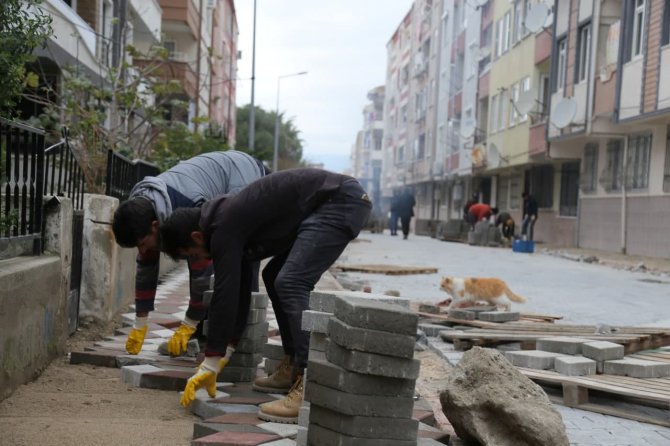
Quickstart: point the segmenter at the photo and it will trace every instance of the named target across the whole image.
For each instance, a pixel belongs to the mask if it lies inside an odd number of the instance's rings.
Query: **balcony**
[[[169,21],[180,22],[186,25],[186,26],[195,39],[198,35],[199,13],[193,0],[160,0],[160,6],[163,12],[162,17],[163,21]]]
[[[478,89],[479,99],[484,98],[489,96],[490,71],[480,77],[478,83]]]
[[[197,96],[197,89],[196,74],[193,68],[187,63],[174,60],[169,60],[162,63],[143,59],[135,59],[134,64],[141,68],[152,66],[157,67],[152,71],[152,75],[160,78],[164,80],[178,80],[187,96],[194,100]]]
[[[529,135],[528,152],[530,156],[540,155],[546,152],[548,148],[546,138],[546,122],[536,124],[532,125],[529,130]]]
[[[544,31],[536,35],[535,39],[534,58],[534,62],[536,65],[542,63],[550,57],[552,48],[553,40],[551,32]]]
[[[160,41],[161,27],[161,18],[162,12],[161,8],[156,0],[131,0],[130,3],[132,14],[132,21],[135,32],[135,39],[139,38],[156,43]]]

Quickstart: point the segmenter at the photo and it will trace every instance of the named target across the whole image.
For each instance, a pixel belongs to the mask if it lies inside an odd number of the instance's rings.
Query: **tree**
[[[291,118],[284,123],[283,112],[280,116],[278,165],[279,170],[297,167],[304,167],[306,163],[302,157],[302,141],[299,136],[300,132],[295,126]],[[252,155],[261,160],[265,161],[268,165],[272,165],[274,150],[274,136],[276,113],[267,111],[256,106],[255,117],[256,128],[254,145],[255,150]],[[249,119],[250,105],[246,105],[237,110],[237,122],[236,133],[238,137],[238,142],[236,149],[249,153],[248,144]]]
[[[2,79],[2,88],[0,88],[0,109],[11,112],[11,108],[16,105],[16,101],[26,85],[36,86],[37,76],[33,73],[28,72],[25,67],[27,63],[35,59],[32,52],[37,48],[44,45],[53,31],[51,27],[52,18],[43,11],[40,7],[41,0],[1,0],[0,5],[0,79]]]

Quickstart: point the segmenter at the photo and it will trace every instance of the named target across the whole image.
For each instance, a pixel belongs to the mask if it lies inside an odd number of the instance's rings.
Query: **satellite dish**
[[[544,26],[548,16],[550,12],[549,8],[546,3],[542,2],[535,5],[531,7],[526,16],[524,23],[524,25],[529,32],[534,33],[541,30]]]
[[[500,153],[495,143],[488,144],[487,155],[487,165],[494,168],[499,166],[501,158]]]
[[[519,98],[515,103],[515,106],[517,110],[521,115],[525,115],[532,111],[536,104],[536,100],[534,96],[534,92],[530,90],[526,91],[520,93]]]
[[[463,121],[460,131],[461,135],[464,139],[468,139],[474,135],[476,127],[476,123],[475,123],[474,119],[470,118]]]
[[[577,104],[575,100],[571,98],[563,98],[556,104],[551,113],[551,123],[559,129],[562,129],[568,126],[573,120],[577,111]]]

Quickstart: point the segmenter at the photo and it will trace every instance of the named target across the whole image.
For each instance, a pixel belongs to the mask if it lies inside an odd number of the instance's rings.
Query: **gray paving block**
[[[272,341],[274,342],[267,342],[263,347],[262,353],[265,358],[278,360],[282,360],[286,354],[285,353],[282,344]]]
[[[410,418],[397,418],[377,417],[355,416],[343,414],[337,411],[328,409],[315,404],[310,405],[309,419],[310,425],[315,424],[333,431],[354,437],[370,439],[413,440],[417,439],[418,421]]]
[[[269,326],[268,322],[262,322],[255,324],[248,324],[242,334],[241,339],[257,339],[263,337],[267,337],[268,331],[268,326]]]
[[[362,299],[381,302],[398,305],[408,310],[410,309],[410,299],[379,294],[360,292],[343,290],[341,291],[312,291],[310,298],[310,309],[334,313],[335,305],[335,299],[339,297],[361,298]]]
[[[616,343],[605,341],[595,341],[582,344],[582,352],[583,356],[590,358],[596,361],[601,361],[622,359],[624,356],[624,346]]]
[[[534,369],[549,370],[554,368],[555,358],[562,356],[565,356],[563,354],[545,351],[535,350],[529,350],[525,351],[508,351],[504,353],[506,357],[514,366]]]
[[[248,315],[247,320],[247,324],[254,324],[266,321],[267,311],[265,308],[251,308]]]
[[[443,325],[432,323],[419,323],[418,329],[423,331],[427,336],[432,337],[437,337],[440,331],[448,330],[450,328]]]
[[[404,418],[411,418],[413,410],[413,397],[398,397],[367,395],[360,395],[342,392],[338,390],[323,386],[314,382],[309,382],[305,389],[305,400],[310,402],[310,409],[317,405],[343,414],[350,415],[377,417]],[[310,411],[310,421],[312,416]]]
[[[133,387],[140,387],[141,378],[143,374],[147,373],[156,372],[161,372],[163,369],[152,365],[144,364],[142,365],[137,365],[123,366],[121,369],[122,374],[121,381]]]
[[[256,378],[257,374],[257,367],[239,367],[227,366],[217,375],[217,382],[251,382]]]
[[[400,397],[413,397],[415,390],[415,380],[409,379],[391,378],[362,374],[348,371],[324,359],[320,360],[310,358],[308,362],[307,371],[307,377],[308,383],[314,382],[327,387],[333,388],[342,392],[363,395],[370,395]]]
[[[492,311],[490,312],[480,312],[477,316],[479,320],[490,322],[499,322],[518,321],[520,318],[520,312],[504,311]]]
[[[302,330],[310,332],[315,332],[325,334],[327,334],[328,320],[332,317],[332,313],[330,313],[312,310],[304,310],[302,316],[302,322],[301,326]]]
[[[235,351],[226,367],[255,367],[262,362],[263,357],[261,353],[242,353]]]
[[[536,349],[544,351],[571,355],[582,354],[582,344],[593,341],[592,339],[564,336],[559,336],[557,337],[543,338],[536,340]]]
[[[219,432],[237,432],[260,433],[268,434],[268,431],[254,425],[221,423],[199,422],[195,422],[193,428],[193,439],[199,438]]]
[[[283,361],[281,360],[280,360],[265,358],[264,363],[264,371],[269,375],[273,373],[281,363]]]
[[[448,313],[450,318],[462,320],[475,320],[477,317],[477,313],[471,311],[467,311],[460,309],[450,309]]]
[[[638,378],[658,378],[670,376],[670,364],[652,361],[629,358],[618,360],[604,361],[604,373],[608,374],[633,377]]]
[[[307,445],[312,446],[417,446],[417,440],[399,440],[391,441],[387,439],[367,439],[348,436],[317,425],[310,425],[307,435]]]
[[[309,402],[304,401],[299,410],[298,425],[304,427],[308,427],[309,423],[309,418],[310,410],[311,406]]]
[[[413,358],[416,340],[415,336],[411,336],[350,326],[344,322],[335,318],[331,318],[328,325],[328,331],[330,340],[347,349],[398,357],[403,358]]]
[[[555,363],[554,365],[555,371],[561,374],[569,376],[579,376],[592,375],[596,374],[597,367],[597,363],[591,359],[580,356],[563,356],[555,358]]]
[[[417,379],[419,375],[420,364],[420,360],[393,357],[391,356],[348,350],[341,347],[329,340],[326,350],[326,356],[329,361],[347,370],[359,373],[394,378],[413,379]]]
[[[262,352],[264,346],[268,341],[267,335],[259,337],[253,339],[249,338],[241,338],[236,348],[236,352],[245,353],[258,353]]]
[[[418,315],[400,306],[372,300],[366,299],[346,297],[339,297],[336,302],[334,314],[336,318],[352,326],[356,327],[414,336],[416,335],[418,323]]]
[[[307,427],[298,426],[298,429],[295,444],[296,442],[296,446],[306,446],[307,444],[307,437],[308,431]]]
[[[460,310],[467,311],[476,312],[474,313],[478,314],[482,312],[490,312],[497,311],[497,306],[493,305],[476,305],[468,307],[463,307],[459,308]]]
[[[309,346],[310,350],[325,352],[327,335],[321,333],[315,332],[310,333],[310,342]]]
[[[263,309],[267,308],[269,300],[267,293],[263,292],[252,292],[251,297],[251,303],[250,307],[253,309]]]

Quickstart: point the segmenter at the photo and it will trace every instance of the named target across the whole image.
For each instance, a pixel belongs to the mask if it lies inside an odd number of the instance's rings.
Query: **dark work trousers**
[[[410,216],[402,216],[400,217],[402,230],[404,237],[405,238],[407,238],[410,230],[410,222],[412,217]]]
[[[527,216],[523,221],[522,226],[522,235],[526,235],[528,240],[534,240],[534,228],[535,224],[537,221],[537,216],[535,216],[535,219],[531,219],[531,216]]]
[[[395,211],[391,211],[390,213],[389,224],[390,234],[392,235],[396,235],[397,233],[398,223],[398,219],[399,217],[397,212]]]
[[[308,216],[300,225],[294,243],[287,252],[272,258],[263,270],[263,280],[275,313],[285,354],[294,357],[294,373],[301,374],[306,366],[309,346],[309,333],[301,329],[302,312],[309,309],[309,301],[310,293],[321,276],[337,259],[351,240],[356,238],[370,214],[371,204],[360,184],[354,180],[348,180],[343,183],[340,190]]]

